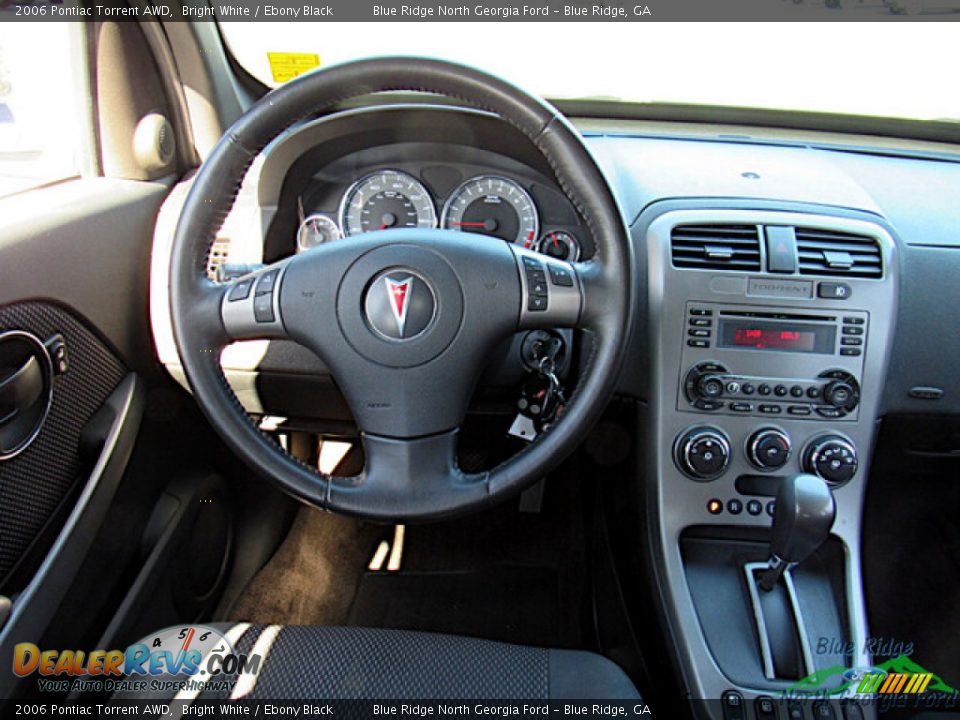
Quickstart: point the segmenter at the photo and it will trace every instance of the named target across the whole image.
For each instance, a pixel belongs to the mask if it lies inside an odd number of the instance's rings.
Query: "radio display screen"
[[[836,330],[834,325],[817,325],[811,324],[757,321],[742,318],[734,319],[721,318],[720,322],[719,347],[738,348],[804,353],[834,354]]]

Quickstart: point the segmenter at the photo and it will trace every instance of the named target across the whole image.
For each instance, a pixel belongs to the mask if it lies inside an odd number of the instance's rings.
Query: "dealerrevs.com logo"
[[[261,663],[260,655],[237,654],[227,637],[215,629],[198,625],[170,627],[148,636],[122,650],[42,650],[34,643],[20,643],[14,647],[13,672],[20,677],[38,675],[41,690],[62,691],[68,688],[78,690],[144,690],[144,682],[136,682],[137,678],[152,679],[151,689],[169,688],[182,689],[186,680],[191,684],[206,684],[221,676],[234,676],[257,673]]]

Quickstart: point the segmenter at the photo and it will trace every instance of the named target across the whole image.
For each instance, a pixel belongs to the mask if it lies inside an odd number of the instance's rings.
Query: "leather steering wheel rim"
[[[632,321],[636,282],[632,248],[624,218],[605,178],[578,132],[550,105],[503,80],[472,68],[435,59],[398,57],[354,61],[302,76],[267,94],[232,125],[198,171],[184,204],[174,237],[171,261],[170,307],[174,335],[186,377],[199,406],[226,444],[253,469],[307,504],[369,519],[409,521],[442,518],[478,509],[520,491],[553,469],[574,450],[597,420],[612,395],[625,352]],[[360,422],[368,468],[357,478],[329,477],[286,453],[271,437],[260,431],[234,395],[219,366],[220,349],[241,336],[223,319],[229,288],[210,282],[204,274],[210,247],[232,205],[244,175],[259,152],[278,135],[303,119],[324,114],[350,98],[387,91],[414,91],[446,96],[494,114],[521,131],[549,162],[559,184],[587,224],[597,247],[593,259],[571,265],[579,294],[579,307],[570,324],[592,335],[590,355],[562,415],[536,441],[489,472],[470,475],[460,473],[452,456],[457,427],[423,436],[368,432]],[[394,249],[422,259],[436,247],[466,292],[467,282],[458,268],[459,252],[445,231],[394,231],[371,239],[372,233],[330,244],[328,262],[352,269],[356,261],[399,242]],[[318,274],[320,254],[303,262],[311,265],[310,274],[278,266],[284,280],[277,296],[292,307],[283,313],[282,322],[292,326],[305,314],[291,304],[307,302],[293,292]],[[505,268],[509,253],[499,250],[469,261],[487,264],[513,302],[524,302],[521,264],[513,266],[514,276]],[[310,332],[290,327],[289,337],[310,344]],[[389,368],[400,379],[403,368]],[[504,323],[488,332],[504,332]]]

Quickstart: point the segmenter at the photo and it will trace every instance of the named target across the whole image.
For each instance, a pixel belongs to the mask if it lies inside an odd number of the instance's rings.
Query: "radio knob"
[[[718,376],[705,375],[698,378],[696,386],[697,393],[701,398],[708,399],[717,399],[723,395],[724,387],[724,382],[722,378]]]
[[[827,384],[823,390],[823,399],[829,404],[839,409],[850,410],[857,404],[856,391],[852,385],[842,380],[836,380]]]
[[[805,450],[802,463],[806,472],[817,475],[832,485],[840,485],[849,481],[856,473],[858,466],[858,461],[856,449],[851,442],[840,436],[834,435],[827,435],[814,439]]]
[[[680,436],[676,442],[675,459],[679,468],[691,478],[702,481],[712,480],[721,475],[726,469],[730,461],[731,454],[729,441],[720,430],[710,427],[699,427],[691,430]]]
[[[791,454],[791,443],[789,437],[782,431],[772,428],[758,430],[748,441],[748,456],[753,465],[762,470],[773,470],[781,468],[787,463]]]

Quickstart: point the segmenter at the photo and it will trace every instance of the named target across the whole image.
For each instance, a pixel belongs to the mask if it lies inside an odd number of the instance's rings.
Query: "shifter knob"
[[[807,473],[787,477],[782,481],[777,493],[772,530],[770,567],[760,579],[760,587],[767,591],[771,590],[786,569],[801,562],[811,555],[826,539],[835,519],[836,507],[835,500],[827,483],[819,477]]]

